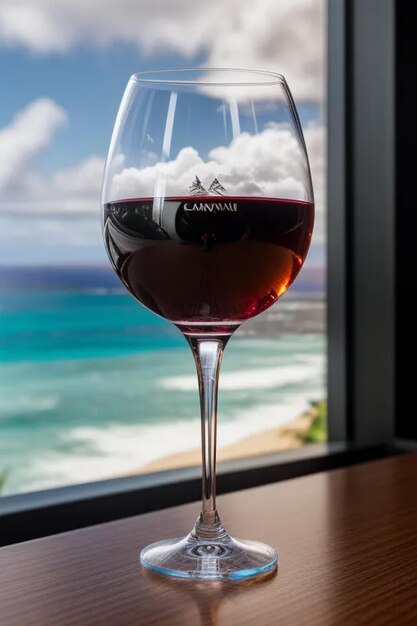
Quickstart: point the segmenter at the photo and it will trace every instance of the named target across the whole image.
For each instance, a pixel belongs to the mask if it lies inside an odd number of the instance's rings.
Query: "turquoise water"
[[[181,334],[171,325],[139,306],[127,293],[108,293],[103,290],[90,293],[66,292],[0,293],[0,471],[9,470],[4,493],[20,492],[100,479],[129,472],[165,455],[196,447],[199,443],[198,399],[193,360],[189,348]],[[288,335],[274,338],[233,337],[227,348],[221,378],[219,444],[227,444],[251,433],[288,421],[308,406],[308,401],[324,396],[325,338],[320,335]]]
[[[64,293],[46,292],[23,293],[17,292],[0,293],[0,361],[5,362],[93,357],[127,354],[150,349],[152,350],[183,345],[183,337],[174,327],[137,304],[128,294],[121,293],[109,294],[104,291],[96,293],[84,293],[68,292]]]

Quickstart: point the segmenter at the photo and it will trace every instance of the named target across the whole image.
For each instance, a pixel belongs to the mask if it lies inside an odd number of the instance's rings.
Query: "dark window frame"
[[[411,3],[407,0],[397,0],[396,25],[397,38],[396,51],[396,148],[397,152],[396,165],[396,192],[397,212],[396,217],[397,253],[397,273],[396,296],[397,317],[396,354],[397,363],[396,382],[397,415],[396,436],[417,440],[417,421],[414,416],[415,394],[415,377],[413,367],[399,367],[403,363],[409,363],[416,350],[417,339],[414,331],[415,319],[414,309],[410,304],[410,289],[415,283],[415,234],[417,226],[417,178],[415,170],[415,160],[417,129],[417,121],[415,113],[417,105],[417,85],[413,78],[417,61],[416,17],[410,10]]]
[[[396,387],[395,374],[395,171],[395,115],[394,96],[395,64],[395,0],[328,0],[328,138],[328,361],[328,389],[329,443],[262,457],[248,458],[220,464],[218,474],[219,494],[398,453],[414,446],[408,442],[399,442],[394,439]],[[184,469],[78,485],[28,494],[0,498],[0,545],[4,545],[196,500],[200,494],[199,468]]]
[[[393,440],[395,416],[395,202],[395,114],[396,0],[329,0],[328,109],[328,317],[329,363],[328,391],[330,441],[351,441],[358,445],[376,445]]]
[[[201,475],[199,466],[83,484],[2,498],[0,517],[0,547],[14,543],[72,530],[199,500],[201,495]],[[366,447],[358,447],[341,443],[311,445],[298,449],[260,457],[253,457],[221,463],[218,472],[218,495],[345,466],[393,455],[402,452],[397,446],[389,445]],[[196,506],[196,517],[199,511],[199,502]]]

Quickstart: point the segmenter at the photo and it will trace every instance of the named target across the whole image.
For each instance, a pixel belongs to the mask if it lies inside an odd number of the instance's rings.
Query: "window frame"
[[[201,495],[201,470],[198,466],[81,484],[25,494],[11,495],[0,499],[0,547],[19,542],[68,531],[196,501],[196,517]],[[358,447],[343,443],[317,444],[260,457],[249,457],[219,464],[217,475],[218,495],[302,476],[380,458],[399,453],[399,448],[389,445],[366,447]]]
[[[395,112],[396,0],[345,0],[329,0],[328,103],[328,301],[329,374],[328,379],[329,439],[351,441],[357,445],[376,445],[393,440],[395,416],[395,223]]]
[[[328,0],[328,205],[331,209],[328,213],[328,406],[329,442],[266,456],[246,458],[218,464],[218,490],[219,494],[335,468],[400,452],[407,448],[408,443],[394,441],[395,389],[394,365],[395,361],[395,196],[395,124],[394,113],[395,45],[395,0]],[[0,546],[99,523],[196,500],[200,498],[200,468],[185,468],[177,470],[96,482],[0,498]],[[375,72],[375,66],[382,63],[384,71]]]

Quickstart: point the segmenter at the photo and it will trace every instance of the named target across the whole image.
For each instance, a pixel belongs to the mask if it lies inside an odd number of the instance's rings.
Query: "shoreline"
[[[267,429],[246,437],[232,444],[217,449],[217,462],[221,462],[246,457],[260,456],[277,452],[301,447],[304,443],[305,436],[319,415],[319,407],[314,403],[311,407],[294,419],[278,427]],[[201,466],[201,451],[199,447],[191,450],[166,456],[149,463],[126,475],[133,475],[157,472],[193,466]]]

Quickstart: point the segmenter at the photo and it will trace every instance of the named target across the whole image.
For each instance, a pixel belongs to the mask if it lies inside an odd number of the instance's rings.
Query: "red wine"
[[[113,266],[124,284],[139,301],[154,312],[178,325],[185,332],[222,332],[267,309],[285,292],[298,273],[308,251],[313,227],[314,205],[308,202],[281,199],[226,196],[188,196],[184,197],[131,199],[108,203],[104,207],[104,237],[108,253]]]

